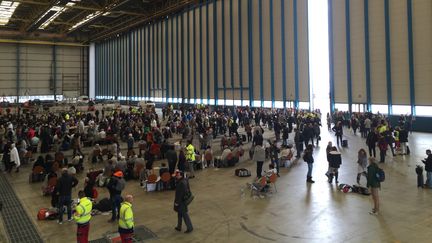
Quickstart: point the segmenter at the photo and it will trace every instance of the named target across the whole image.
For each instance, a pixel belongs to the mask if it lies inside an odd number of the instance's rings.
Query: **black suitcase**
[[[348,140],[342,140],[342,147],[348,147]]]
[[[423,167],[418,165],[417,165],[415,170],[417,175],[417,187],[424,187],[424,182],[423,171]]]

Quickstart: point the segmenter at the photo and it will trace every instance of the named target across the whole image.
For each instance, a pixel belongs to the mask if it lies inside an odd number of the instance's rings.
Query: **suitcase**
[[[348,147],[348,140],[342,140],[342,147]]]
[[[246,142],[247,138],[246,135],[242,134],[242,141],[245,142]]]
[[[417,187],[422,187],[423,189],[424,185],[423,168],[423,167],[418,165],[417,165],[415,170],[417,175]]]

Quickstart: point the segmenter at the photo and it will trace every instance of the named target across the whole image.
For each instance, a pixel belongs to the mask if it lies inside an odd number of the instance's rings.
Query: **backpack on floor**
[[[251,176],[251,172],[248,170],[244,168],[240,168],[235,170],[235,175],[239,177],[247,177]]]
[[[53,220],[58,218],[58,213],[56,209],[55,208],[51,209],[47,208],[40,208],[37,215],[38,220]]]

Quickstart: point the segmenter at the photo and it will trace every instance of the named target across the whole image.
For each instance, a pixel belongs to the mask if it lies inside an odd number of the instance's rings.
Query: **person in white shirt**
[[[20,159],[18,151],[15,145],[15,143],[12,143],[11,145],[10,158],[10,162],[12,166],[11,165],[11,169],[14,164],[16,167],[16,171],[14,172],[18,173],[19,172],[19,168],[21,163],[20,164]]]
[[[283,166],[286,167],[288,167],[291,163],[291,161],[293,156],[293,152],[292,148],[293,146],[294,145],[290,144],[289,145],[285,147],[281,150],[280,157],[280,161],[281,161]]]

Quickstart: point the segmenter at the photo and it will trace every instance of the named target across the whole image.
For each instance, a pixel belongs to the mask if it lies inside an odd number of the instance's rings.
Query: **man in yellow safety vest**
[[[128,195],[125,197],[125,201],[121,204],[119,222],[119,226],[118,231],[121,237],[121,239],[122,243],[131,243],[133,242],[132,237],[134,230],[134,220],[132,208],[133,197],[132,195]]]
[[[195,149],[193,145],[191,140],[188,141],[188,146],[186,148],[186,160],[187,160],[189,164],[190,178],[194,178],[194,171],[195,157]]]
[[[80,243],[88,243],[88,236],[90,224],[91,215],[92,207],[92,203],[85,195],[84,191],[79,191],[78,195],[80,199],[78,204],[75,209],[74,219],[77,224],[77,242]]]

